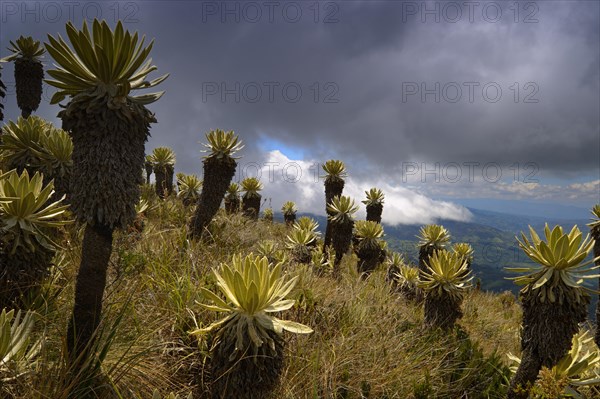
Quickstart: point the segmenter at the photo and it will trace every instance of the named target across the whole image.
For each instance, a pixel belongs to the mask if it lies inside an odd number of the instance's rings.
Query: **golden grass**
[[[465,391],[478,398],[470,389],[479,389],[482,364],[494,364],[487,359],[497,351],[501,363],[508,364],[505,352],[518,353],[519,306],[508,296],[473,291],[465,298],[460,328],[450,333],[429,332],[422,328],[422,306],[405,300],[390,290],[383,270],[378,270],[366,279],[360,279],[356,272],[356,257],[345,256],[341,280],[317,275],[307,266],[293,264],[287,265],[286,272],[300,277],[292,296],[298,302],[284,317],[312,326],[314,333],[305,337],[287,334],[286,363],[276,398],[417,398],[433,391],[439,397],[459,397]],[[282,246],[288,228],[283,224],[248,220],[240,215],[227,216],[220,212],[211,227],[212,238],[206,241],[191,242],[186,239],[186,222],[191,212],[174,199],[167,199],[151,211],[142,233],[122,232],[116,236],[105,300],[107,313],[105,324],[110,325],[121,311],[124,316],[103,366],[108,378],[123,398],[151,398],[153,390],[203,397],[205,386],[203,370],[207,352],[206,343],[187,334],[196,324],[205,325],[219,317],[196,305],[203,300],[198,287],[215,285],[209,270],[229,260],[234,253],[255,251],[260,240],[272,239]],[[63,266],[49,290],[57,297],[38,310],[44,317],[44,324],[37,333],[45,333],[47,342],[34,375],[12,388],[25,398],[61,398],[68,389],[58,381],[48,382],[48,376],[57,377],[65,373],[61,358],[64,334],[72,306],[73,284],[79,261],[81,233],[75,227],[66,234]],[[484,356],[476,363],[465,355],[480,348]]]

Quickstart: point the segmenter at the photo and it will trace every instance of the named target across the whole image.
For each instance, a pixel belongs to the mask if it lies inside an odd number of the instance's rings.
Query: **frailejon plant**
[[[388,255],[384,261],[387,267],[386,281],[391,282],[393,287],[396,288],[397,284],[396,274],[400,272],[401,267],[406,264],[405,260],[403,255],[397,252],[393,252]]]
[[[30,175],[40,171],[43,175],[45,184],[54,179],[54,185],[56,192],[54,199],[59,198],[68,193],[69,183],[72,167],[72,160],[73,144],[69,135],[64,131],[56,128],[50,123],[36,116],[32,116],[26,119],[19,117],[17,123],[9,121],[3,130],[4,134],[0,149],[2,156],[2,166],[4,170],[16,169],[20,173],[27,169]]]
[[[178,178],[177,183],[178,181],[179,191],[176,197],[180,198],[185,206],[189,206],[193,205],[197,203],[200,197],[200,193],[202,188],[202,181],[195,175],[191,175],[181,174]]]
[[[359,272],[364,273],[369,273],[373,271],[379,263],[381,252],[382,251],[380,243],[381,240],[384,235],[384,231],[382,225],[374,221],[361,221],[356,221],[356,235],[358,239],[358,245],[357,252],[359,260],[358,267]]]
[[[325,172],[324,181],[325,189],[326,209],[327,215],[332,216],[329,210],[329,206],[332,202],[333,198],[337,196],[342,196],[343,190],[345,183],[344,179],[347,175],[345,164],[339,160],[328,160],[322,166],[323,171]],[[328,219],[324,241],[325,246],[329,246],[332,240],[332,236],[330,218],[328,217]]]
[[[3,59],[8,62],[13,61],[15,65],[14,71],[17,99],[17,104],[22,113],[22,117],[26,118],[39,107],[43,90],[42,83],[44,76],[43,66],[41,60],[45,52],[44,48],[40,46],[40,42],[35,40],[31,37],[25,37],[21,36],[15,42],[10,41],[11,47],[8,48],[13,54]]]
[[[461,305],[466,292],[471,286],[472,277],[464,259],[455,253],[444,250],[436,250],[426,264],[427,268],[424,272],[420,269],[419,286],[425,292],[424,313],[424,322],[426,326],[435,328],[452,329],[458,319],[462,317]]]
[[[244,194],[242,198],[242,209],[245,216],[255,219],[257,218],[260,211],[260,208],[262,196],[259,192],[263,189],[263,185],[257,178],[253,177],[243,179],[241,183],[242,191],[244,191]]]
[[[218,129],[213,130],[206,134],[207,144],[204,144],[209,155],[204,157],[203,166],[204,170],[203,187],[195,213],[190,224],[189,232],[192,238],[199,238],[203,233],[217,212],[234,175],[237,164],[235,154],[241,150],[243,146],[237,135],[232,131],[226,132]]]
[[[48,36],[47,51],[55,60],[56,68],[47,72],[53,78],[46,82],[59,89],[50,100],[53,105],[68,98],[68,102],[58,115],[62,120],[64,129],[69,132],[74,144],[70,200],[72,211],[80,222],[87,223],[83,241],[81,262],[76,283],[74,308],[67,339],[70,353],[82,354],[85,347],[89,347],[101,317],[107,267],[112,249],[113,232],[115,228],[126,228],[136,217],[135,207],[139,200],[145,156],[144,145],[149,136],[150,124],[156,122],[155,116],[146,106],[158,100],[164,93],[138,94],[137,90],[149,89],[163,82],[168,74],[150,81],[147,76],[158,68],[147,61],[153,46],[153,42],[145,46],[145,37],[138,41],[138,34],[126,31],[119,20],[113,32],[106,22],[93,21],[91,33],[85,20],[80,31],[71,22],[67,23],[66,30],[71,46],[60,37]]]
[[[286,201],[283,205],[281,209],[283,213],[285,223],[289,226],[293,225],[296,219],[297,207],[295,203],[291,201]]]
[[[276,242],[272,240],[262,240],[257,245],[257,250],[258,254],[262,257],[266,257],[270,263],[276,263],[278,247]]]
[[[33,330],[36,322],[37,317],[36,313],[29,311],[23,314],[20,310],[16,312],[13,310],[2,309],[0,313],[0,394],[3,393],[2,386],[6,383],[17,380],[22,377],[33,371],[37,363],[37,358],[43,341],[42,338],[34,338]]]
[[[47,129],[47,122],[36,116],[25,119],[19,116],[17,122],[9,121],[3,128],[2,141],[0,144],[0,149],[2,156],[1,163],[4,170],[16,169],[19,174],[26,169],[32,174],[36,172],[35,168],[40,164],[39,154],[44,152],[42,145],[42,138],[46,135]]]
[[[57,198],[59,198],[68,193],[69,182],[72,169],[72,161],[73,143],[69,135],[61,129],[57,129],[50,123],[36,116],[32,116],[26,119],[19,117],[16,123],[9,121],[3,128],[4,135],[0,148],[2,156],[2,166],[4,170],[16,169],[20,173],[27,169],[30,175],[39,172],[43,173],[45,184],[53,179]]]
[[[508,398],[527,398],[529,389],[534,383],[542,367],[552,368],[569,352],[573,335],[579,330],[579,324],[585,320],[591,292],[597,292],[584,285],[584,280],[599,277],[588,273],[598,267],[590,267],[591,261],[583,262],[593,248],[593,241],[588,236],[583,238],[580,230],[575,225],[569,233],[564,233],[561,226],[556,226],[551,230],[546,223],[544,231],[545,240],[541,239],[534,229],[530,227],[530,240],[521,232],[521,240],[518,239],[519,246],[535,264],[531,266],[506,269],[523,275],[512,278],[516,284],[524,287],[520,290],[520,297],[523,309],[523,320],[521,340],[522,361],[511,382]]]
[[[427,269],[427,263],[430,256],[432,256],[435,251],[445,248],[450,240],[450,233],[442,225],[431,224],[422,227],[417,238],[419,240],[418,244],[419,248],[419,269],[423,271]]]
[[[354,214],[358,211],[358,207],[350,197],[345,196],[337,197],[336,195],[328,206],[328,219],[331,226],[332,245],[336,255],[334,274],[339,274],[339,266],[344,255],[349,251],[352,241],[352,236],[354,224]]]
[[[369,191],[365,191],[366,199],[361,202],[366,205],[366,213],[367,211],[366,220],[369,221],[373,221],[381,224],[381,218],[383,209],[383,205],[385,196],[381,190],[376,188],[371,188]]]
[[[14,170],[0,176],[0,196],[11,200],[0,203],[0,216],[3,222],[2,231],[11,237],[6,240],[10,243],[10,254],[15,254],[19,248],[29,251],[34,251],[39,248],[55,249],[52,241],[44,231],[44,228],[54,228],[70,223],[66,220],[59,220],[58,216],[64,213],[68,206],[60,204],[60,201],[48,204],[48,200],[53,192],[53,183],[43,186],[43,176],[37,172],[31,179],[26,170],[20,175]]]
[[[473,257],[474,251],[471,245],[467,243],[455,243],[452,247],[452,251],[461,257],[466,261],[467,265],[467,266],[470,270],[473,261]]]
[[[311,231],[314,233],[318,235],[318,229],[319,225],[317,221],[310,217],[306,216],[302,216],[295,221],[293,225],[294,229],[307,230]]]
[[[263,211],[263,220],[270,223],[273,222],[274,214],[273,210],[272,208],[268,208]]]
[[[71,222],[62,217],[68,207],[59,201],[53,202],[49,201],[53,193],[53,182],[43,185],[43,176],[38,173],[31,177],[25,169],[21,175],[14,170],[0,176],[0,198],[8,199],[0,202],[0,219],[2,223],[0,230],[0,237],[2,244],[0,255],[0,306],[15,306],[20,296],[26,294],[35,292],[41,282],[48,274],[56,248],[52,237],[56,235],[55,229]]]
[[[419,276],[420,272],[418,268],[403,264],[399,265],[399,271],[394,275],[398,290],[406,299],[419,301],[422,300],[423,294],[421,288],[419,288]]]
[[[201,304],[205,309],[226,313],[225,317],[206,328],[194,330],[190,334],[199,335],[211,333],[210,357],[212,382],[211,389],[213,398],[261,399],[269,396],[276,385],[283,369],[284,355],[284,341],[281,333],[285,330],[295,333],[307,334],[313,332],[309,327],[292,321],[279,319],[273,315],[291,308],[296,301],[290,299],[286,299],[296,284],[297,276],[289,279],[282,273],[283,263],[278,263],[271,268],[266,257],[261,257],[251,254],[243,258],[235,254],[230,264],[223,264],[219,271],[213,270],[217,286],[226,299],[204,288],[200,288],[202,295],[214,304]]]
[[[227,194],[225,196],[224,202],[226,213],[230,214],[238,212],[240,208],[241,202],[240,196],[241,188],[238,183],[232,182],[229,186],[227,190]]]
[[[596,204],[592,209],[592,217],[591,222],[587,225],[590,229],[590,234],[593,240],[594,240],[593,255],[596,260],[595,263],[596,266],[600,266],[600,204]],[[596,345],[600,346],[600,328],[596,328],[595,339]],[[600,301],[596,307],[596,320],[600,320]],[[599,290],[600,288],[600,278],[599,280]]]
[[[588,330],[581,330],[573,336],[571,349],[564,357],[560,359],[556,365],[549,369],[544,367],[540,375],[540,380],[547,382],[544,385],[556,387],[560,390],[559,395],[578,399],[586,399],[577,391],[582,387],[596,386],[600,384],[600,353],[597,348],[590,348],[593,338],[588,336]],[[510,367],[512,373],[516,373],[521,363],[521,358],[509,353],[508,357],[515,365]],[[548,395],[548,392],[541,392],[542,395]]]
[[[287,236],[287,248],[291,251],[292,257],[297,263],[309,263],[311,260],[311,248],[315,246],[317,237],[313,231],[300,229],[292,229]]]
[[[145,226],[145,221],[147,212],[148,212],[152,209],[150,202],[144,198],[140,198],[139,202],[137,203],[135,208],[136,212],[136,218],[132,226],[135,232],[140,233],[142,232]]]
[[[152,168],[154,172],[156,181],[155,186],[156,192],[159,198],[163,199],[167,196],[171,195],[173,191],[173,185],[174,167],[176,160],[176,156],[172,149],[165,147],[156,147],[150,156],[150,160],[152,164]]]
[[[40,169],[45,176],[53,179],[56,192],[56,196],[61,197],[64,195],[68,198],[69,194],[69,185],[73,167],[72,156],[74,148],[72,139],[64,130],[55,128],[50,125],[47,134],[42,137],[42,146],[44,151],[39,154],[40,164]]]
[[[333,272],[335,264],[335,251],[330,247],[325,247],[322,245],[318,245],[312,250],[311,261],[311,265],[318,275],[325,275]]]

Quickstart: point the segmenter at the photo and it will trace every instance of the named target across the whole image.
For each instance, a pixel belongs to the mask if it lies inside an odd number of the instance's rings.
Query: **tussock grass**
[[[468,294],[463,305],[464,316],[456,330],[448,333],[424,330],[422,305],[408,301],[392,292],[381,268],[363,280],[356,273],[357,257],[349,254],[343,258],[341,279],[319,275],[308,266],[291,263],[285,267],[286,273],[299,276],[299,281],[291,296],[298,301],[283,317],[311,326],[315,332],[308,336],[287,334],[286,361],[281,383],[274,398],[418,398],[501,397],[503,391],[499,385],[508,377],[506,352],[518,353],[520,310],[513,297],[474,291]],[[260,241],[273,240],[283,249],[288,226],[219,212],[211,225],[208,239],[196,242],[187,241],[185,225],[193,210],[185,207],[175,198],[155,202],[144,222],[144,230],[121,232],[116,235],[105,301],[106,316],[103,324],[112,338],[102,366],[104,389],[95,393],[97,397],[150,398],[155,389],[164,394],[172,392],[185,396],[192,391],[197,398],[206,397],[207,338],[193,338],[187,333],[197,325],[206,326],[219,316],[203,309],[196,303],[204,301],[198,287],[214,288],[212,269],[229,260],[234,253],[256,252]],[[43,316],[36,334],[45,335],[46,341],[33,374],[10,386],[13,397],[34,398],[63,398],[76,397],[65,382],[64,337],[72,305],[74,279],[79,265],[81,232],[76,226],[65,232],[60,264],[35,308]]]

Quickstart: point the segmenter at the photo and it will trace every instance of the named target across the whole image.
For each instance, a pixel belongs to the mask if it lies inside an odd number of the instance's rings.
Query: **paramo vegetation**
[[[360,200],[344,195],[347,166],[339,159],[323,163],[323,209],[328,216],[326,227],[303,215],[292,197],[280,205],[284,223],[277,221],[271,208],[261,210],[263,182],[255,178],[233,181],[237,163],[243,155],[243,135],[220,129],[208,130],[197,176],[176,173],[176,154],[167,146],[149,150],[144,145],[159,117],[149,109],[164,93],[145,93],[169,76],[150,77],[158,68],[149,60],[154,44],[118,24],[95,21],[90,26],[66,24],[66,38],[49,36],[44,44],[28,36],[10,42],[10,54],[1,61],[14,63],[17,103],[22,112],[3,123],[0,146],[0,398],[182,398],[522,398],[600,398],[600,334],[587,319],[591,295],[595,295],[600,264],[600,205],[594,206],[589,226],[546,226],[543,232],[532,229],[518,237],[518,246],[531,260],[530,266],[510,269],[515,283],[522,287],[519,296],[482,292],[474,285],[471,266],[478,256],[468,243],[452,243],[451,232],[440,225],[424,225],[414,243],[419,249],[419,262],[413,266],[403,254],[391,252],[385,242],[385,192],[371,187]],[[57,90],[52,100],[62,124],[60,128],[34,115],[40,102],[43,78]],[[355,217],[361,203],[366,207],[366,221]],[[49,57],[55,68],[44,71],[44,57]],[[0,96],[5,97],[5,86],[0,82]]]

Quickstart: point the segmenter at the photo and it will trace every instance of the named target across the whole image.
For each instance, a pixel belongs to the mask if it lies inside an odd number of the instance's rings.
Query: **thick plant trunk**
[[[583,296],[582,302],[571,304],[568,299],[564,299],[564,303],[559,305],[558,294],[555,289],[557,300],[554,304],[547,300],[542,303],[532,293],[522,294],[521,298],[523,310],[523,327],[521,341],[521,345],[524,358],[531,357],[521,364],[511,384],[508,398],[526,398],[528,393],[520,394],[526,396],[510,396],[519,394],[513,392],[518,385],[524,387],[529,383],[533,384],[542,366],[551,368],[568,353],[572,345],[572,337],[579,331],[579,323],[585,321],[587,314],[587,307],[589,303],[589,296]]]
[[[288,226],[292,226],[294,223],[296,219],[296,214],[294,213],[290,214],[284,214],[284,220],[286,225]]]
[[[528,351],[524,351],[521,359],[521,363],[517,371],[511,380],[507,397],[509,399],[527,399],[529,396],[529,392],[535,381],[542,366],[541,362],[539,359],[539,355],[534,355]]]
[[[164,180],[165,189],[167,196],[169,196],[173,193],[173,189],[174,183],[173,185],[174,173],[174,166],[172,165],[167,165],[165,168],[165,182]]]
[[[377,266],[379,262],[380,252],[381,252],[380,248],[361,248],[359,243],[357,254],[359,258],[358,267],[359,272],[369,274],[374,271]]]
[[[367,213],[366,218],[367,221],[374,221],[378,223],[381,223],[381,217],[383,208],[383,204],[375,204],[371,205],[367,205],[366,210]]]
[[[189,230],[191,238],[195,239],[201,237],[207,227],[217,212],[234,175],[237,163],[231,158],[224,158],[220,159],[214,158],[208,158],[204,160],[204,180],[200,197],[195,213],[190,223]]]
[[[345,184],[344,180],[327,180],[326,178],[325,183],[326,211],[328,216],[332,216],[330,212],[327,209],[327,205],[329,205],[335,196],[341,196],[343,192],[344,184]],[[331,245],[332,237],[332,227],[329,218],[327,220],[326,231],[324,241],[324,247]]]
[[[143,182],[142,170],[145,160],[145,143],[149,135],[150,123],[156,122],[154,115],[144,107],[132,103],[123,108],[106,112],[90,113],[86,103],[71,101],[65,109],[58,113],[63,122],[63,129],[69,133],[73,140],[74,147],[72,156],[73,164],[69,184],[69,199],[71,210],[81,223],[106,225],[112,228],[127,228],[137,216],[135,207],[140,197],[140,186]]]
[[[251,347],[236,351],[235,345],[237,332],[236,323],[223,326],[223,330],[219,331],[211,351],[211,399],[266,399],[270,397],[280,378],[284,364],[284,339],[273,331],[267,331],[274,344],[274,351],[266,342],[258,349],[258,353],[254,355]],[[242,332],[246,337],[245,342],[252,342],[246,330]],[[230,357],[236,352],[233,358]]]
[[[431,293],[427,293],[425,297],[424,310],[424,324],[430,328],[440,328],[445,330],[449,330],[453,328],[457,320],[462,317],[461,305],[461,301],[448,295],[432,295]]]
[[[72,361],[84,357],[83,349],[92,343],[93,335],[101,320],[102,299],[106,282],[106,274],[112,247],[113,230],[118,228],[125,229],[131,225],[137,216],[135,208],[140,199],[140,186],[143,182],[142,170],[145,162],[145,143],[149,135],[150,123],[156,122],[154,115],[144,106],[128,101],[121,103],[119,107],[109,106],[109,97],[96,98],[91,102],[76,95],[58,115],[62,120],[64,130],[68,132],[73,140],[73,164],[69,188],[71,210],[80,223],[87,223],[83,241],[81,262],[76,281],[74,307],[67,334],[67,346]]]
[[[343,257],[349,250],[351,245],[352,239],[352,233],[354,225],[354,222],[350,221],[351,222],[337,223],[332,223],[332,245],[335,251],[334,274],[339,275],[339,270],[340,264]]]
[[[76,356],[82,354],[86,348],[91,346],[94,341],[94,335],[99,325],[102,312],[102,302],[106,281],[108,266],[112,249],[113,229],[100,225],[87,225],[85,231],[82,247],[82,258],[76,282],[73,314],[69,326],[67,339],[69,354]]]
[[[248,196],[244,195],[242,202],[242,206],[244,215],[253,219],[257,219],[260,212],[260,208],[262,196],[258,195]]]
[[[28,118],[33,111],[37,110],[40,103],[43,89],[42,82],[44,75],[43,67],[41,62],[23,59],[16,59],[14,72],[16,85],[17,105],[21,109],[23,118]]]
[[[427,265],[429,261],[429,257],[432,256],[436,248],[432,246],[424,246],[419,249],[419,262],[418,266],[421,271],[426,271],[428,267]]]
[[[304,245],[297,245],[292,251],[292,255],[293,259],[298,263],[305,264],[311,263],[310,262],[312,258],[311,250],[308,246]]]
[[[165,174],[164,170],[158,168],[154,171],[155,175],[155,191],[157,195],[160,199],[164,199],[165,197],[165,193],[164,189],[165,183]]]

